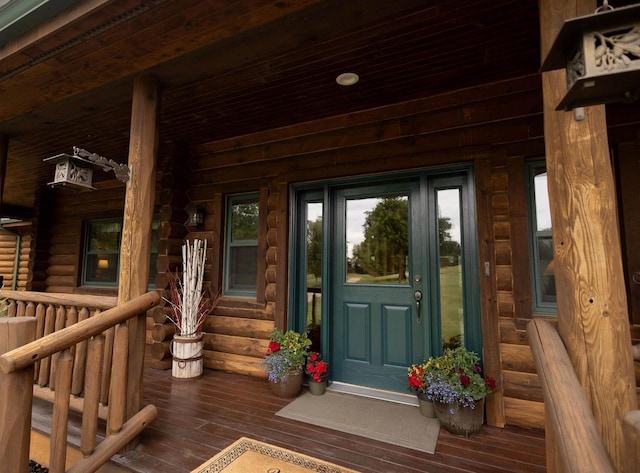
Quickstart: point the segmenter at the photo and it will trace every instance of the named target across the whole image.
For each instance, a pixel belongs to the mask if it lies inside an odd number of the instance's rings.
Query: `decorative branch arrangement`
[[[195,239],[192,244],[187,240],[182,247],[183,269],[182,280],[177,273],[173,274],[170,283],[170,300],[165,299],[172,307],[172,315],[166,317],[175,325],[177,334],[184,337],[195,338],[201,334],[206,317],[213,311],[220,298],[220,293],[213,300],[204,296],[205,292],[202,288],[203,284],[207,245],[206,240]]]

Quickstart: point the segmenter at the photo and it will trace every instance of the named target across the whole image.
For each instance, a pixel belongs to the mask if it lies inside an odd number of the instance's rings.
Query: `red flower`
[[[408,376],[408,382],[411,387],[422,388],[423,384],[420,379],[412,375]]]
[[[312,352],[309,357],[309,361],[312,362],[318,361],[317,360],[319,355],[318,352]]]
[[[488,388],[492,390],[490,391],[495,391],[496,389],[496,383],[495,379],[491,378],[492,377],[488,377],[485,379],[485,383]]]
[[[469,376],[465,375],[461,375],[460,377],[460,381],[463,386],[468,386],[471,382]]]
[[[475,365],[473,368],[473,372],[479,374],[483,371],[482,370],[480,366],[479,365]]]
[[[281,348],[280,343],[279,343],[275,341],[271,341],[269,344],[268,351],[271,353],[278,351]]]

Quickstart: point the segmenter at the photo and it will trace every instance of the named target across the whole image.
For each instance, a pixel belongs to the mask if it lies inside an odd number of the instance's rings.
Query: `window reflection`
[[[358,284],[408,284],[408,212],[409,202],[407,194],[374,198],[349,199],[346,203],[346,215],[347,267],[346,282]]]
[[[464,326],[463,283],[462,279],[463,271],[463,265],[461,235],[461,222],[460,189],[440,189],[436,192],[438,219],[439,259],[440,301],[443,348],[455,348],[464,344]]]
[[[321,290],[322,276],[323,212],[322,203],[317,203],[307,202],[306,207],[306,292],[307,296],[306,301],[306,329],[312,342],[312,351],[321,351],[321,338],[322,304]]]

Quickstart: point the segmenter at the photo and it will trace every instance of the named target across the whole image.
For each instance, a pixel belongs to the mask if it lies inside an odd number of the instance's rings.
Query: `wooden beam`
[[[565,70],[543,72],[544,124],[549,193],[553,231],[554,257],[558,312],[558,328],[616,469],[621,472],[624,455],[624,439],[621,428],[623,415],[636,407],[635,386],[630,333],[621,252],[614,183],[610,162],[604,105],[585,107],[585,120],[577,121],[573,112],[554,111],[566,91]],[[594,13],[596,6],[595,0],[540,0],[541,53],[545,57],[565,18]]]
[[[140,76],[134,80],[128,165],[131,171],[130,179],[126,187],[123,227],[120,255],[120,270],[118,294],[118,305],[146,293],[149,279],[151,226],[153,217],[155,194],[155,172],[158,143],[158,127],[160,94],[158,85],[155,80],[148,76]],[[146,326],[145,313],[129,321],[129,368],[127,376],[126,420],[131,418],[142,408],[142,381]]]
[[[89,14],[104,6],[115,2],[115,0],[89,0],[73,6],[42,24],[38,25],[24,34],[12,41],[0,47],[0,60],[3,60],[19,52],[53,34],[59,29],[63,27],[68,27]]]

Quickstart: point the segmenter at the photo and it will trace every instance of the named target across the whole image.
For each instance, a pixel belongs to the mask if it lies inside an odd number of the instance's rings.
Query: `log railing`
[[[540,320],[532,320],[526,328],[542,388],[545,406],[545,419],[547,466],[548,472],[579,473],[595,472],[604,473],[616,473],[588,402],[564,345],[557,331],[550,323]],[[627,456],[625,460],[624,472],[640,472],[640,411],[630,411],[624,416],[623,425]]]
[[[160,295],[156,292],[149,292],[126,303],[84,319],[36,339],[36,334],[39,323],[37,305],[34,317],[27,317],[29,303],[25,307],[25,316],[0,318],[0,353],[7,352],[0,356],[0,463],[8,472],[27,473],[33,385],[35,366],[56,357],[50,377],[55,388],[51,426],[50,461],[49,469],[51,473],[65,472],[68,414],[73,383],[74,364],[82,343],[86,343],[85,375],[83,381],[84,403],[82,417],[81,450],[85,457],[73,465],[67,472],[94,472],[137,435],[158,414],[154,405],[146,406],[130,419],[126,419],[127,366],[129,353],[127,320],[144,313],[159,303]],[[113,356],[108,401],[106,437],[97,447],[98,411],[102,388],[106,335],[113,330]],[[60,307],[68,307],[62,296],[56,296]]]
[[[46,293],[41,292],[0,290],[0,301],[6,316],[13,317],[36,317],[36,339],[57,331],[98,314],[105,310],[115,307],[118,298],[110,296],[104,296]],[[34,384],[34,397],[52,401],[55,388],[55,371],[60,354],[56,354],[35,364]],[[85,368],[87,361],[87,341],[78,344],[74,352],[70,409],[78,412],[82,412],[83,400],[82,392],[84,384]],[[115,328],[111,328],[105,333],[104,354],[102,358],[102,372],[99,415],[101,419],[106,419],[106,406],[108,402],[114,335]]]

